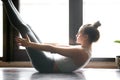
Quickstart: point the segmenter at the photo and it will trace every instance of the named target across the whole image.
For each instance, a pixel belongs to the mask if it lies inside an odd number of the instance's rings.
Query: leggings
[[[24,23],[19,14],[19,13],[13,4],[11,0],[3,0],[3,4],[4,4],[7,15],[9,20],[11,24],[15,29],[19,31],[22,37],[25,38],[26,33],[27,34],[32,42],[41,43],[41,42],[40,40],[30,27],[30,26],[25,23]],[[26,47],[26,50],[31,62],[32,62],[33,67],[37,70],[42,73],[46,73],[53,72],[54,60],[52,56],[50,57],[49,57],[46,55],[45,54],[43,51],[37,50],[32,48]]]

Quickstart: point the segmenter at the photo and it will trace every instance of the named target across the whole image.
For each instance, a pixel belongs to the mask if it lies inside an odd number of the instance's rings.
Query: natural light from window
[[[69,0],[29,0],[20,0],[20,6],[21,4],[20,11],[21,15],[24,21],[30,25],[34,31],[43,42],[47,42],[62,43],[67,43],[68,45],[69,40],[69,36],[68,38],[69,32]],[[93,45],[93,57],[103,57],[107,58],[112,57],[114,58],[116,55],[120,55],[120,44],[116,43],[113,42],[116,40],[120,40],[120,35],[119,37],[120,32],[119,29],[120,23],[119,25],[120,17],[120,10],[119,12],[120,4],[120,0],[83,0],[83,24],[90,23],[92,23],[98,20],[102,23],[101,27],[99,28],[101,36],[98,42]]]
[[[48,42],[61,43],[65,44],[64,43],[68,44],[69,38],[69,31],[68,33],[69,29],[69,0],[20,0],[20,13],[24,21],[30,25],[34,31],[38,36],[42,42]]]
[[[3,27],[2,24],[3,26],[2,15],[2,2],[0,0],[0,57],[4,56],[3,55]]]
[[[102,25],[99,28],[101,35],[101,36],[100,40],[96,43],[94,44],[93,49],[93,57],[115,57],[116,55],[120,55],[120,44],[116,43],[113,42],[116,40],[120,40],[120,0],[83,0],[83,20],[84,24],[87,23],[92,23],[98,20],[100,21]]]

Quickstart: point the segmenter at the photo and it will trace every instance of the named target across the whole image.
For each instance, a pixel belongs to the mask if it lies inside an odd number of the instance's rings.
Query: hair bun
[[[93,26],[93,27],[97,29],[100,25],[101,27],[101,23],[98,21],[94,23]]]

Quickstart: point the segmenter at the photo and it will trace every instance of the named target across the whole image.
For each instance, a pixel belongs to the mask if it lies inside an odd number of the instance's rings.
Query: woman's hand
[[[16,37],[16,42],[17,42],[19,46],[29,47],[31,42],[27,34],[26,37],[27,38],[24,38]]]

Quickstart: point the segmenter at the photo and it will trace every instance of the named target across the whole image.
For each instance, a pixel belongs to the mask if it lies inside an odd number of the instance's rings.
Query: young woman
[[[31,26],[29,26],[23,22],[18,12],[14,6],[11,0],[2,0],[5,6],[6,10],[6,12],[12,25],[15,28],[20,32],[23,38],[16,37],[16,42],[20,45],[18,46],[23,46],[25,47],[31,61],[35,69],[39,71],[40,72],[48,73],[49,72],[72,72],[76,70],[85,66],[89,61],[91,57],[91,53],[92,49],[91,50],[92,44],[92,43],[97,41],[98,40],[100,35],[99,36],[99,31],[96,29],[101,25],[99,21],[93,24],[87,24],[82,26],[79,30],[76,36],[76,43],[81,44],[79,45],[74,46],[68,45],[70,46],[59,45],[52,43],[54,44],[46,43],[41,43],[41,42],[30,27]],[[55,59],[53,55],[54,53],[62,55],[62,58],[58,59]],[[44,52],[44,51],[51,52],[52,57],[48,57]]]

